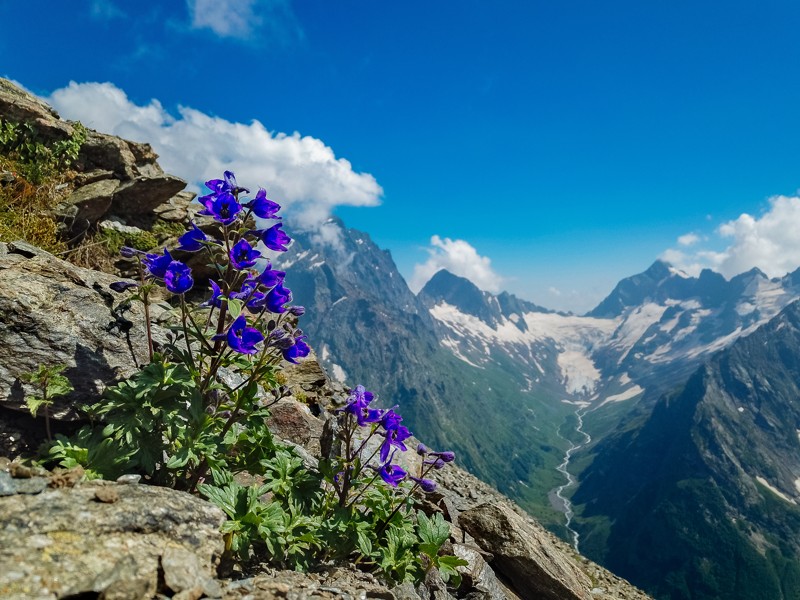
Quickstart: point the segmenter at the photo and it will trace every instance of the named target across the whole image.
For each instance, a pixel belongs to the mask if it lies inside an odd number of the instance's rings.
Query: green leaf
[[[243,306],[243,301],[233,298],[228,298],[227,301],[228,307],[228,311],[232,318],[235,319],[241,314]]]
[[[35,396],[25,397],[25,402],[29,410],[30,410],[31,416],[36,417],[39,409],[41,406],[47,404],[49,406],[50,402],[40,397]]]
[[[362,555],[369,556],[372,552],[372,543],[368,535],[363,531],[357,531],[357,546]]]
[[[457,567],[462,566],[469,566],[467,561],[452,555],[438,556],[436,562],[443,580],[447,583],[448,582],[455,587],[459,587],[461,582],[461,574],[457,571]]]
[[[432,518],[428,518],[422,511],[417,511],[417,518],[419,536],[423,543],[434,545],[438,548],[449,538],[450,532],[449,524],[445,521],[441,513],[435,513]]]

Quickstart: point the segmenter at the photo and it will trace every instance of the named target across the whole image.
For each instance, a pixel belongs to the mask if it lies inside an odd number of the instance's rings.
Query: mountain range
[[[619,483],[650,467],[623,462],[631,436],[656,453],[665,436],[651,431],[662,420],[663,406],[715,356],[750,339],[800,296],[800,270],[772,280],[756,268],[729,280],[708,269],[693,277],[659,260],[644,272],[622,280],[598,306],[584,316],[549,310],[507,293],[493,294],[481,290],[468,280],[443,270],[436,273],[417,295],[410,291],[388,252],[377,247],[365,233],[349,229],[337,218],[325,224],[327,235],[301,231],[279,263],[298,302],[306,306],[305,328],[330,374],[349,385],[361,383],[377,392],[386,406],[398,404],[409,425],[425,439],[457,452],[462,465],[512,498],[556,533],[602,561],[623,561],[624,536],[616,539],[621,516],[611,506],[633,495],[629,486],[603,485],[605,473],[615,472]],[[623,574],[641,585],[653,583],[636,577],[639,566],[618,562]],[[725,451],[734,453],[746,441],[730,444]],[[788,479],[775,489],[795,489]],[[680,435],[693,435],[682,422]],[[733,481],[740,474],[728,471],[725,477]],[[654,507],[643,503],[638,516]],[[688,459],[682,454],[674,459],[682,463]]]

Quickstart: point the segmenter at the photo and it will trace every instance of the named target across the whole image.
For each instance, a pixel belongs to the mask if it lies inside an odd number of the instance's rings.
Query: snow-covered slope
[[[441,344],[462,360],[472,365],[490,368],[500,352],[515,361],[529,376],[531,385],[543,384],[543,379],[557,379],[565,399],[586,401],[602,406],[636,398],[646,390],[659,393],[675,385],[705,358],[755,330],[800,295],[800,273],[796,272],[781,279],[770,279],[756,269],[727,280],[712,271],[703,271],[699,277],[690,277],[660,260],[645,272],[622,281],[600,305],[585,317],[553,312],[505,294],[503,303],[497,296],[481,291],[465,279],[441,270],[419,294],[436,323]]]

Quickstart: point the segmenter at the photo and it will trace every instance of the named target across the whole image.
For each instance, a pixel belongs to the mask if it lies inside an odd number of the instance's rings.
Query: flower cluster
[[[209,180],[205,184],[210,192],[197,200],[205,207],[198,214],[212,218],[222,228],[222,239],[215,239],[192,221],[190,229],[178,239],[177,251],[188,253],[206,251],[210,256],[218,277],[209,281],[211,296],[199,306],[220,311],[218,322],[220,326],[210,340],[218,344],[226,344],[233,352],[249,355],[258,354],[262,349],[275,348],[286,361],[294,363],[311,352],[301,331],[284,322],[282,327],[263,327],[266,313],[281,315],[287,313],[298,316],[304,313],[303,307],[290,307],[293,292],[284,285],[285,272],[274,269],[261,250],[285,252],[292,240],[282,229],[279,204],[269,199],[265,190],[260,188],[253,199],[241,198],[250,191],[238,185],[232,172],[226,171],[222,179]],[[174,259],[167,247],[160,254],[147,254],[125,247],[122,255],[139,256],[143,280],[161,281],[170,292],[182,296],[193,288],[194,280],[190,267],[185,263]],[[254,218],[279,222],[263,229],[251,228],[247,224],[255,222]],[[249,315],[239,309],[232,310],[233,305],[244,307]]]
[[[370,407],[375,395],[359,384],[351,391],[346,404],[340,411],[345,417],[343,440],[345,444],[345,457],[348,463],[360,462],[367,465],[376,453],[380,459],[377,466],[369,465],[384,482],[395,488],[401,481],[408,479],[414,482],[412,491],[418,487],[427,492],[434,492],[437,483],[424,477],[430,470],[442,468],[445,464],[454,460],[455,456],[452,451],[438,452],[430,451],[422,443],[417,446],[417,453],[424,457],[421,470],[418,477],[411,475],[401,466],[393,463],[396,452],[406,452],[408,449],[405,443],[413,434],[402,422],[402,417],[395,410],[397,406],[387,409],[381,409]],[[360,456],[367,447],[367,443],[374,435],[384,438],[379,446],[367,460],[363,460]],[[342,502],[346,501],[347,485],[348,477],[337,477],[336,483]],[[355,432],[359,428],[370,428],[361,443],[356,445]],[[350,469],[343,469],[340,474],[350,474]]]

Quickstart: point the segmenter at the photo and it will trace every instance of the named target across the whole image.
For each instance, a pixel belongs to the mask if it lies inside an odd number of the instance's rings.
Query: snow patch
[[[584,349],[573,348],[560,353],[557,358],[557,362],[564,378],[564,385],[567,392],[573,394],[588,394],[594,391],[598,380],[600,379],[600,373],[591,359],[586,354]]]
[[[345,383],[347,378],[346,372],[344,370],[340,365],[333,363],[331,367],[334,379],[341,383]]]
[[[634,385],[623,392],[605,397],[602,403],[598,407],[602,406],[609,403],[620,402],[630,399],[644,392],[644,388],[638,385]]]
[[[796,504],[796,501],[785,494],[775,487],[768,483],[766,479],[758,475],[756,478],[757,481],[776,495],[782,499],[792,504]]]

